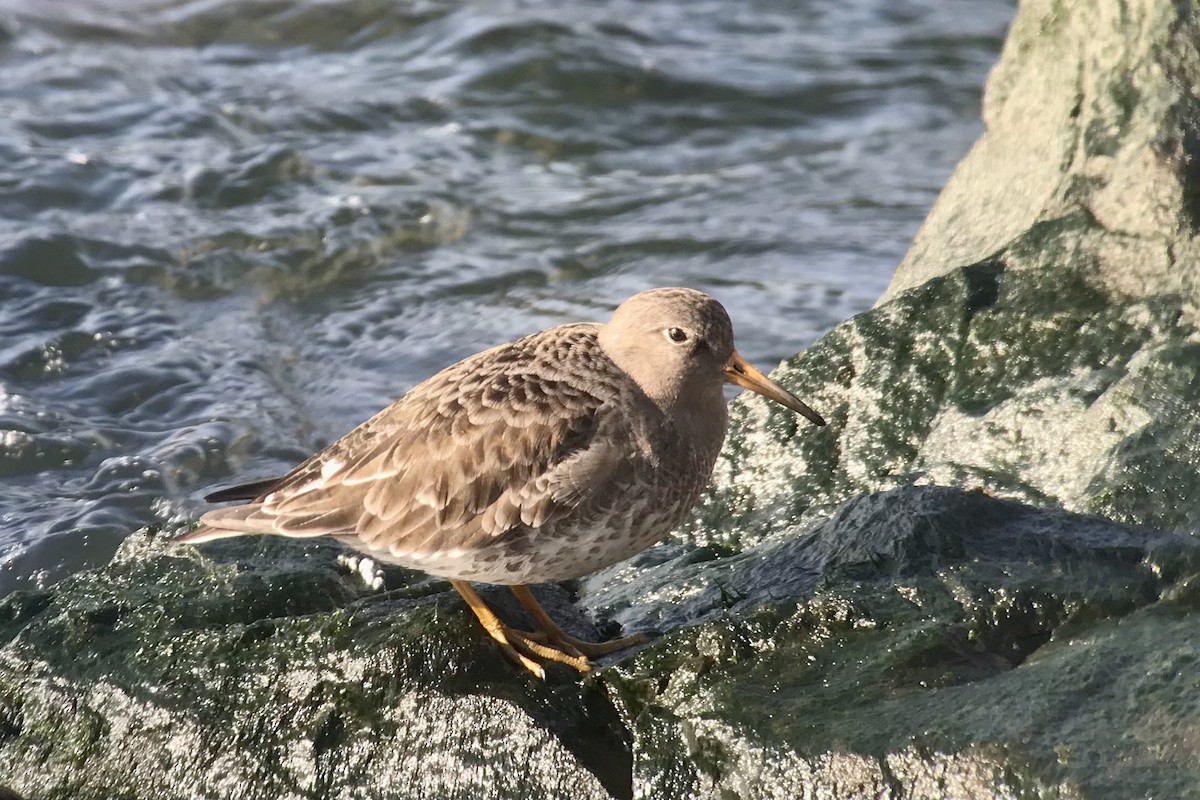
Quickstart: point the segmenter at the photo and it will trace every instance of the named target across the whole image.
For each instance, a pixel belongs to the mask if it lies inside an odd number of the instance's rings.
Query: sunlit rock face
[[[1200,100],[1192,89],[1200,67],[1193,8],[1156,0],[1126,4],[1035,1],[1023,2],[984,95],[984,133],[947,184],[880,303],[935,276],[1003,253],[1009,269],[1054,272],[1070,266],[1106,296],[1132,298],[1167,294],[1179,297],[1191,322],[1200,293],[1195,266],[1200,250],[1194,233],[1200,225],[1196,160]]]
[[[1200,30],[1191,9],[1166,2],[1120,4],[1024,1],[985,93],[985,133],[957,168],[874,312],[852,319],[784,368],[820,409],[843,420],[831,440],[796,438],[803,455],[788,460],[792,439],[768,434],[757,418],[768,411],[751,404],[719,478],[724,486],[744,488],[759,506],[765,492],[793,512],[914,481],[983,489],[1031,502],[1188,532],[1200,529],[1200,479],[1198,310],[1200,302],[1200,100],[1194,90],[1200,71]],[[792,491],[802,472],[808,491]]]
[[[106,569],[72,576],[46,592],[18,592],[0,604],[0,783],[29,798],[726,797],[1188,797],[1200,783],[1197,734],[1200,579],[1200,340],[1196,329],[1199,119],[1192,87],[1200,84],[1199,31],[1189,6],[1163,2],[1024,2],[987,94],[987,133],[950,183],[883,301],[786,363],[775,375],[831,421],[818,432],[758,399],[738,401],[712,492],[672,542],[572,586],[538,590],[558,620],[583,610],[604,633],[656,629],[653,643],[609,661],[583,682],[564,668],[538,683],[505,663],[446,585],[393,569],[380,593],[337,565],[337,547],[261,540],[179,549],[163,534],[135,534]],[[582,613],[575,631],[597,635]]]

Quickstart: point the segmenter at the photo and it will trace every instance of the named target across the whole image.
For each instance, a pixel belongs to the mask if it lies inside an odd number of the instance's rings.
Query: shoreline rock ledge
[[[555,616],[588,627],[659,630],[653,643],[607,663],[586,681],[556,670],[539,683],[508,667],[445,585],[399,570],[387,574],[387,592],[370,591],[337,566],[333,545],[229,540],[196,551],[153,531],[132,534],[107,568],[73,575],[47,591],[14,593],[0,602],[0,785],[26,798],[800,798],[1200,797],[1200,334],[1197,325],[1200,211],[1200,29],[1193,4],[1151,1],[1026,0],[988,87],[985,134],[950,182],[879,306],[843,324],[775,375],[811,400],[832,423],[816,435],[757,399],[738,400],[713,492],[673,542],[571,587],[538,587]]]

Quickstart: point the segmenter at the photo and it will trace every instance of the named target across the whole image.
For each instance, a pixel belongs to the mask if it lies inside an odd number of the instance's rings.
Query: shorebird
[[[536,601],[526,584],[574,579],[627,559],[659,541],[682,520],[707,485],[727,431],[726,383],[750,389],[824,426],[823,417],[744,360],[734,349],[732,324],[724,307],[705,293],[671,287],[639,293],[620,305],[606,324],[563,324],[474,355],[425,380],[391,405],[284,476],[224,489],[206,497],[211,502],[250,501],[203,514],[200,527],[179,539],[190,544],[249,534],[332,538],[375,559],[448,579],[506,655],[541,678],[544,662],[560,662],[586,672],[592,659],[646,640],[642,633],[599,644],[580,640],[562,631]],[[501,621],[471,586],[471,582],[508,585],[540,630],[520,632]]]

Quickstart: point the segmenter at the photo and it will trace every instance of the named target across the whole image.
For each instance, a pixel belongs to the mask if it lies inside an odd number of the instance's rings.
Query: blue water
[[[147,524],[185,525],[211,485],[277,473],[342,433],[442,366],[492,344],[559,322],[603,318],[624,297],[651,286],[685,284],[714,293],[732,312],[742,354],[768,369],[878,298],[949,172],[979,134],[980,92],[1014,11],[1013,0],[800,2],[393,2],[389,0],[46,2],[0,2],[0,592],[51,583],[74,570],[103,563],[127,533]]]

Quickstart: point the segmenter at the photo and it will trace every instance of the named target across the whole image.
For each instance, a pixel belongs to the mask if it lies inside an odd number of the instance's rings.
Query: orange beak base
[[[795,396],[781,387],[735,352],[726,364],[725,371],[727,382],[746,388],[798,413],[816,425],[823,426],[827,423],[820,415]]]

